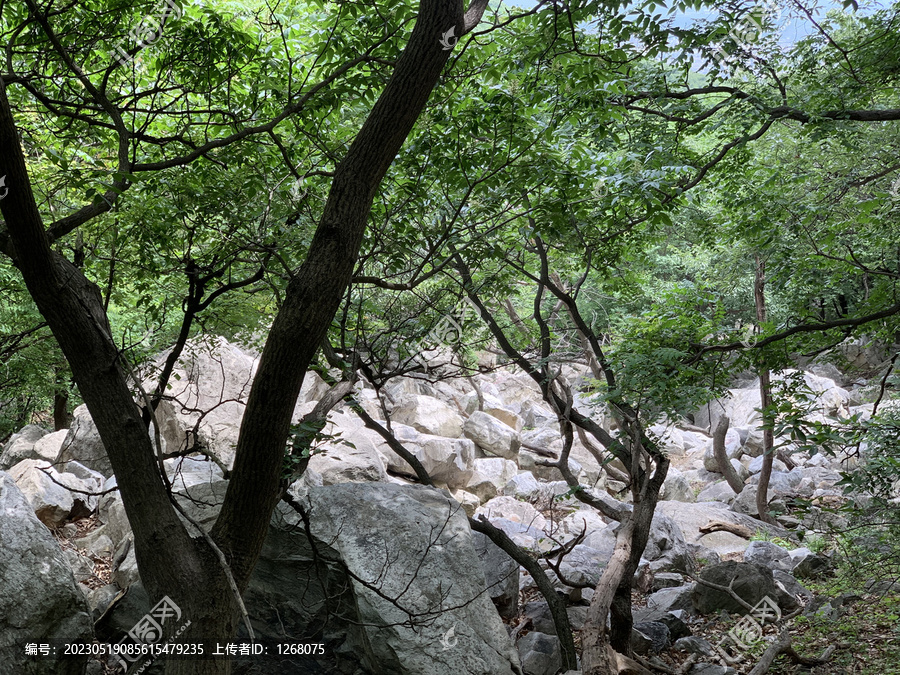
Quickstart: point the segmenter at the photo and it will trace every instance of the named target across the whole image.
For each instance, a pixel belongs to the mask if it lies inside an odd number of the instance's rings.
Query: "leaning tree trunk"
[[[737,473],[727,456],[725,440],[730,423],[730,420],[727,415],[722,415],[719,420],[713,433],[712,440],[713,450],[715,459],[720,472],[725,478],[730,488],[737,494],[742,492],[744,484]]]
[[[217,626],[219,633],[194,633],[199,637],[222,635],[225,629],[234,630],[232,599],[220,582],[222,572],[186,530],[173,509],[161,475],[153,447],[126,378],[126,367],[113,340],[98,288],[84,277],[80,270],[51,249],[36,202],[4,85],[0,80],[0,174],[6,176],[9,192],[0,204],[14,250],[14,260],[35,303],[51,329],[70,366],[71,371],[106,448],[134,537],[135,552],[143,584],[153,599],[167,595],[197,627]],[[228,672],[224,668],[208,670],[201,667],[195,673]]]

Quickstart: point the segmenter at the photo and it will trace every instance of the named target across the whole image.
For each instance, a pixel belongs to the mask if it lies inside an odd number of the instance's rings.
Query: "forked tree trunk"
[[[638,499],[630,515],[623,521],[617,533],[615,549],[595,589],[582,634],[582,655],[583,675],[614,675],[627,669],[637,673],[645,671],[631,659],[631,636],[633,625],[631,605],[631,594],[634,575],[647,544],[660,490],[667,474],[669,463],[665,456],[658,456],[656,469],[651,477],[643,476],[646,486],[637,493]],[[607,615],[610,615],[610,626],[607,632]]]

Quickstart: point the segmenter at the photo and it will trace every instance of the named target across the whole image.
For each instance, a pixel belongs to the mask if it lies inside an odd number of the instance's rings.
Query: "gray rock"
[[[93,577],[93,563],[84,556],[70,550],[64,551],[66,560],[73,573],[76,582],[81,583],[86,581]]]
[[[813,593],[805,587],[792,575],[786,572],[779,570],[775,570],[773,574],[775,581],[789,594],[798,600],[805,601],[813,597]]]
[[[489,500],[501,493],[507,484],[517,475],[518,467],[514,461],[496,457],[490,458],[478,458],[474,460],[474,472],[465,489],[479,497],[482,502]]]
[[[744,553],[744,561],[746,562],[759,564],[773,570],[781,570],[787,572],[791,571],[793,567],[793,563],[790,553],[783,548],[771,542],[763,541],[752,541]]]
[[[580,544],[574,547],[571,552],[564,557],[560,569],[567,580],[581,584],[588,584],[592,587],[596,586],[612,552],[611,550],[603,551]]]
[[[715,654],[712,644],[703,638],[695,636],[688,636],[677,639],[673,646],[679,651],[686,652],[690,654],[696,654],[699,656],[714,656]]]
[[[658,572],[683,569],[689,564],[692,556],[691,548],[686,541],[681,529],[675,521],[658,508],[652,519],[648,542],[643,555],[650,563],[650,569],[654,572]],[[682,505],[686,502],[660,502],[659,504],[673,504]]]
[[[518,612],[519,580],[519,566],[514,560],[484,535],[478,532],[472,532],[473,544],[484,574],[487,591],[489,596],[496,606],[501,617],[509,619],[515,617]]]
[[[87,595],[87,599],[95,622],[119,596],[122,591],[114,584],[109,584],[96,589],[92,589]]]
[[[558,637],[554,635],[549,635],[535,631],[521,638],[517,645],[523,672],[527,675],[556,675],[562,665],[561,649]]]
[[[517,458],[520,445],[519,435],[515,430],[494,417],[480,411],[476,411],[463,423],[463,431],[467,437],[473,441],[488,454],[512,460]]]
[[[640,617],[642,621],[655,621],[672,610],[682,610],[693,612],[691,597],[695,584],[688,584],[682,586],[662,589],[648,596],[646,608],[640,611]]]
[[[682,473],[677,468],[669,468],[660,495],[660,500],[671,500],[685,502],[694,502],[694,495],[689,483]]]
[[[526,500],[531,501],[536,500],[542,496],[542,486],[530,471],[525,471],[512,477],[503,490],[504,495]]]
[[[27,425],[10,437],[0,454],[0,470],[5,471],[24,459],[45,459],[34,451],[35,444],[48,433],[45,429],[36,425]],[[54,456],[51,461],[55,460]]]
[[[308,499],[313,536],[360,579],[378,579],[379,592],[390,597],[401,597],[401,605],[415,613],[434,612],[440,607],[456,607],[439,613],[434,621],[413,630],[401,624],[409,619],[407,613],[354,579],[348,588],[355,598],[358,625],[347,628],[370,645],[361,659],[363,666],[376,671],[429,675],[479,673],[511,674],[519,671],[518,658],[492,603],[483,593],[485,583],[472,542],[471,531],[462,510],[436,489],[375,483],[351,483],[310,489]],[[452,629],[456,640],[447,650],[442,647],[442,640]]]
[[[671,642],[687,636],[691,636],[691,631],[686,622],[689,618],[689,614],[686,610],[679,609],[665,613],[655,620],[667,626],[669,630],[669,638]]]
[[[766,596],[775,600],[778,592],[771,570],[756,564],[727,561],[703,569],[700,574],[701,579],[725,587],[731,586],[733,592],[753,607]],[[723,610],[736,613],[744,614],[748,611],[728,593],[704,585],[698,582],[694,587],[691,598],[694,607],[698,613],[705,615]]]
[[[548,603],[543,600],[526,602],[523,608],[523,615],[531,620],[531,626],[534,631],[551,635],[557,635],[557,630]]]
[[[398,422],[408,425],[425,434],[457,439],[463,432],[463,421],[458,412],[442,401],[431,396],[413,395],[402,398],[392,411],[392,418]]]
[[[683,585],[684,581],[683,575],[676,573],[671,573],[661,572],[654,575],[652,585],[653,592],[666,588],[671,588]]]
[[[692,504],[680,502],[660,502],[657,507],[657,514],[667,515],[675,521],[689,545],[694,544],[711,549],[720,555],[744,551],[748,544],[747,540],[727,532],[715,532],[704,535],[699,530],[711,521],[722,521],[748,527],[754,532],[760,531],[788,539],[793,535],[783,528],[769,525],[743,514],[736,513],[720,502],[707,502]]]
[[[70,641],[93,639],[90,610],[84,596],[77,586],[63,552],[49,531],[35,516],[30,505],[8,474],[0,472],[0,562],[0,662],[2,671],[19,675],[81,675],[87,659],[61,660],[58,655],[37,659],[25,656],[24,647],[25,643],[39,643],[54,639]]]
[[[389,672],[401,675],[516,675],[521,673],[517,654],[490,599],[484,592],[485,582],[466,518],[459,507],[440,491],[425,487],[378,483],[344,483],[335,486],[310,486],[303,499],[310,515],[313,540],[308,539],[298,515],[283,503],[279,504],[244,599],[258,637],[275,639],[284,634],[327,640],[331,648],[329,656],[357,665],[370,672]],[[114,635],[129,629],[148,608],[147,599],[141,600],[135,583],[104,623],[104,631]],[[207,524],[207,508],[213,515],[223,493],[218,484],[194,486],[190,491],[204,489],[209,506],[198,507],[196,513]],[[408,612],[427,619],[410,628]],[[368,585],[351,578],[342,571],[345,567]],[[379,594],[398,599],[400,608]],[[295,672],[303,672],[301,664],[294,664]]]
[[[475,470],[475,445],[471,440],[463,438],[447,438],[418,432],[410,427],[401,430],[403,437],[398,438],[419,460],[436,483],[446,485],[452,489],[464,488],[470,484]],[[388,469],[401,475],[415,476],[413,469],[384,443],[379,440],[375,445],[386,459]],[[394,425],[395,434],[402,425]]]
[[[65,467],[65,462],[76,461],[90,469],[108,477],[112,475],[112,468],[104,446],[96,426],[93,421],[86,405],[81,405],[74,409],[72,424],[61,446],[55,461],[59,465]]]
[[[11,468],[9,473],[30,504],[39,520],[49,527],[56,528],[63,524],[70,516],[89,513],[91,509],[86,503],[90,504],[91,498],[81,493],[89,491],[89,486],[72,474],[59,472],[45,460],[26,459],[21,461]],[[71,488],[82,492],[74,492],[67,488]]]
[[[746,468],[750,474],[757,474],[761,471],[764,460],[764,456],[760,456],[752,459],[748,464]],[[772,471],[787,472],[787,466],[780,460],[774,457]]]
[[[113,582],[121,589],[125,590],[134,584],[140,582],[140,576],[136,560],[132,539],[129,537],[122,542],[115,552],[113,559],[113,569],[111,577]]]
[[[662,651],[668,647],[670,643],[670,631],[668,626],[661,622],[649,621],[651,622],[640,622],[633,624],[632,645],[635,646],[634,631],[647,637],[649,643],[646,650],[637,652],[641,654],[653,653],[656,654]],[[644,646],[643,641],[638,640],[642,647]]]
[[[549,482],[559,481],[563,478],[557,467],[545,466],[540,463],[549,460],[547,456],[536,453],[523,447],[519,449],[516,458],[520,470],[531,472],[538,479]],[[569,468],[573,475],[578,476],[582,473],[583,467],[577,460],[570,456],[569,461]]]
[[[716,501],[728,504],[732,503],[737,495],[732,489],[726,481],[719,481],[703,489],[696,497],[696,502],[701,502]]]
[[[830,567],[830,561],[824,556],[812,553],[809,549],[797,549],[791,552],[791,558],[793,562],[793,567],[791,572],[795,578],[802,579],[813,579],[822,575],[827,572]]]
[[[342,430],[338,440],[321,445],[311,459],[308,466],[322,477],[323,485],[329,485],[347,482],[383,481],[387,479],[384,463],[370,435],[375,433],[363,428],[362,429]],[[439,479],[432,473],[433,478]]]

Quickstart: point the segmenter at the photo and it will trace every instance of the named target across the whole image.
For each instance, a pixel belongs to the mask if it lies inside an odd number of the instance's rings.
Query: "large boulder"
[[[186,452],[196,447],[214,455],[228,468],[232,466],[239,431],[246,403],[258,363],[258,358],[240,346],[220,337],[204,337],[188,341],[172,372],[165,395],[156,412],[165,449],[169,453]],[[305,374],[303,385],[291,419],[296,423],[327,390],[328,386],[317,373],[310,371]],[[144,383],[146,389],[151,390],[157,385],[151,371]],[[167,354],[159,357],[151,370],[159,370]]]
[[[328,558],[338,559],[353,575],[348,587],[357,608],[356,624],[349,628],[363,666],[375,672],[389,672],[401,675],[503,675],[521,672],[517,655],[491,601],[484,595],[485,582],[463,510],[440,492],[426,487],[368,483],[311,488],[307,498],[312,535]],[[409,627],[410,615],[420,618],[419,626]]]
[[[700,574],[700,579],[718,586],[728,587],[745,602],[752,607],[767,597],[774,601],[778,596],[778,589],[775,583],[772,571],[760,565],[729,561],[705,567]],[[729,593],[698,582],[694,587],[691,598],[694,607],[701,615],[709,614],[722,610],[735,613],[746,614],[748,610]]]
[[[112,475],[112,468],[106,450],[86,405],[80,405],[74,410],[72,423],[55,459],[56,463],[63,466],[70,461],[76,461],[87,467],[108,477]]]
[[[780,570],[786,572],[790,572],[794,565],[789,552],[785,549],[771,542],[763,541],[752,541],[744,553],[744,561],[750,563],[761,565],[772,570]]]
[[[490,458],[478,458],[474,460],[475,470],[465,489],[476,495],[483,502],[496,497],[517,474],[518,468],[515,462],[497,457]]]
[[[731,511],[726,504],[719,502],[688,503],[671,501],[658,503],[656,513],[668,516],[675,521],[688,544],[710,549],[720,555],[743,552],[749,544],[748,540],[729,532],[722,531],[703,534],[699,530],[713,521],[723,522],[748,528],[751,533],[761,532],[787,539],[793,538],[791,533],[783,528],[767,524],[743,514]]]
[[[391,415],[393,420],[412,427],[421,432],[427,434],[452,438],[458,438],[462,433],[463,425],[461,416],[458,412],[442,401],[434,397],[421,395],[405,396],[394,406]]]
[[[291,638],[327,643],[327,656],[368,672],[404,675],[521,675],[518,656],[489,597],[485,592],[486,582],[463,509],[437,489],[382,483],[344,483],[330,486],[307,486],[298,492],[293,485],[290,491],[309,515],[309,537],[299,515],[282,502],[275,511],[261,555],[244,598],[257,638],[269,639]],[[100,627],[106,640],[120,638],[148,608],[146,596],[139,582],[130,588],[122,603],[110,611]],[[196,483],[178,500],[205,528],[212,526],[228,482]],[[312,663],[294,662],[289,672],[319,672]],[[269,663],[256,659],[252,665],[266,669]]]
[[[557,636],[534,631],[518,640],[518,651],[521,661],[523,672],[527,675],[557,675],[562,665],[561,645]]]
[[[16,464],[25,459],[41,460],[52,463],[56,461],[60,447],[68,433],[66,429],[50,433],[34,425],[28,425],[11,437],[0,457],[0,470],[8,470]]]
[[[27,425],[10,437],[0,454],[0,471],[6,471],[11,467],[24,459],[39,459],[44,458],[34,451],[35,444],[48,433],[45,429],[36,425]],[[54,455],[50,460],[56,460]]]
[[[509,496],[501,496],[490,500],[481,506],[476,512],[476,516],[483,515],[490,520],[501,518],[533,527],[539,530],[546,530],[549,521],[532,505]]]
[[[32,643],[46,643],[51,640],[72,641],[93,639],[90,610],[59,545],[44,525],[36,518],[30,505],[9,474],[0,473],[0,603],[0,670],[18,675],[80,675],[84,672],[86,657],[63,661],[60,648],[50,657],[25,656],[25,645]]]
[[[80,514],[87,515],[96,505],[96,499],[82,493],[96,491],[99,486],[95,483],[89,485],[73,474],[59,472],[45,460],[25,459],[10,469],[10,475],[29,503],[38,519],[49,527],[56,528],[63,524],[70,516]]]
[[[757,428],[761,426],[761,417],[759,411],[761,407],[758,379],[748,387],[730,390],[728,395],[720,399],[713,400],[694,413],[695,423],[702,428],[714,429],[722,415],[729,415],[732,428]],[[827,416],[837,416],[846,418],[849,414],[850,395],[847,391],[837,385],[834,380],[816,375],[810,372],[803,372],[789,369],[772,377],[773,381],[789,378],[802,378],[804,382],[805,394],[811,414]]]
[[[514,429],[492,416],[476,410],[465,422],[463,429],[464,434],[473,441],[488,454],[512,460],[516,459],[520,444],[519,435]]]
[[[434,481],[454,489],[465,487],[469,484],[475,470],[475,444],[466,438],[449,438],[421,433],[412,427],[401,424],[392,424],[392,430],[397,440],[416,457]],[[384,440],[378,440],[376,446],[384,459],[388,470],[399,475],[415,477],[415,472],[409,464],[392,450]]]
[[[660,493],[660,500],[669,500],[687,502],[694,502],[694,494],[688,481],[680,471],[674,467],[670,467],[668,471]]]
[[[327,485],[348,482],[384,481],[387,477],[385,466],[371,435],[366,429],[356,429],[342,434],[333,441],[319,446],[310,461],[308,466],[322,477],[323,484]]]

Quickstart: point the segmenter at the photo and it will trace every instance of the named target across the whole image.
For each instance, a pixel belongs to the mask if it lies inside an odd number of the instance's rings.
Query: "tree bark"
[[[738,494],[742,491],[744,484],[729,460],[726,453],[725,440],[730,422],[729,418],[723,414],[719,419],[712,437],[713,449],[715,458],[720,471],[723,475],[733,491]]]

